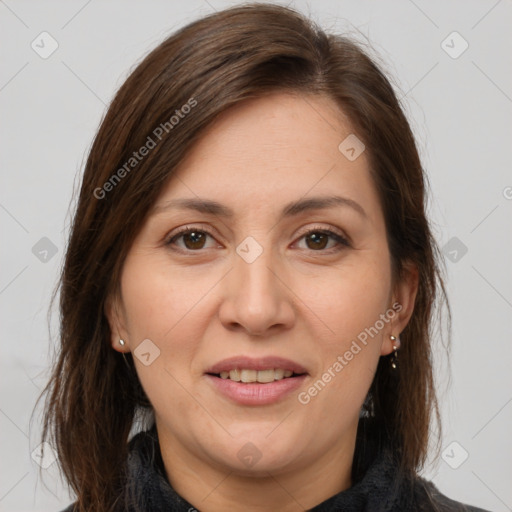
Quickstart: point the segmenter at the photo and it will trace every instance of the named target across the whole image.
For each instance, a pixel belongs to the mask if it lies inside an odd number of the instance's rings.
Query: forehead
[[[171,177],[159,199],[167,200],[177,197],[195,197],[215,199],[231,206],[236,211],[258,208],[267,209],[278,203],[287,203],[302,197],[336,193],[366,204],[370,214],[378,205],[378,198],[369,172],[367,156],[364,151],[354,160],[349,160],[339,149],[340,144],[350,136],[354,136],[349,121],[339,107],[328,97],[282,93],[274,93],[265,97],[248,100],[225,111],[207,128]]]

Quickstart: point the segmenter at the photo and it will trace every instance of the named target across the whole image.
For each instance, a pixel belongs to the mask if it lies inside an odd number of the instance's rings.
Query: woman
[[[54,443],[64,474],[78,498],[69,511],[303,510],[340,511],[481,510],[450,500],[417,474],[425,462],[431,420],[439,417],[432,374],[430,329],[435,301],[445,298],[438,251],[425,215],[425,179],[411,130],[385,75],[357,45],[343,37],[327,35],[293,10],[278,6],[253,4],[222,11],[190,24],[167,39],[140,63],[117,93],[101,125],[87,161],[61,281],[61,350],[49,387],[43,438]]]

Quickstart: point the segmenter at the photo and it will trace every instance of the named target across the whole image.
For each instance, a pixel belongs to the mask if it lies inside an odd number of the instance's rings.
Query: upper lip
[[[270,356],[255,358],[244,356],[235,356],[221,361],[208,368],[205,373],[215,374],[219,374],[224,371],[228,371],[236,369],[244,369],[259,370],[276,369],[290,370],[297,374],[303,374],[308,373],[306,369],[298,363],[282,357]]]

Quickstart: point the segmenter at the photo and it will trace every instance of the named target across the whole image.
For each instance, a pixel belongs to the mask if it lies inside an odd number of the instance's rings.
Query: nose
[[[249,263],[237,254],[235,256],[234,267],[223,280],[223,300],[219,310],[219,317],[224,326],[230,330],[242,330],[252,336],[263,336],[278,329],[286,330],[291,328],[294,322],[295,312],[292,299],[294,294],[286,283],[287,279],[284,270],[272,260],[272,251],[264,251],[256,260]]]

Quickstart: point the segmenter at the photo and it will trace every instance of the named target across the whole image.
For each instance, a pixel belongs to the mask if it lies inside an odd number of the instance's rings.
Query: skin
[[[163,189],[127,257],[122,271],[120,294],[108,302],[107,313],[112,330],[112,347],[119,351],[134,351],[142,340],[150,339],[161,353],[148,367],[135,358],[138,376],[154,408],[162,455],[168,479],[177,492],[201,511],[213,512],[243,507],[249,511],[280,510],[286,512],[308,509],[351,486],[351,469],[359,413],[381,357],[393,351],[390,335],[398,336],[410,319],[417,290],[417,271],[411,264],[404,280],[393,284],[383,213],[369,170],[366,152],[350,162],[337,147],[353,131],[342,112],[329,98],[276,93],[246,102],[227,110],[208,128]],[[259,356],[276,355],[297,361],[309,371],[302,388],[276,403],[262,406],[240,406],[220,394],[203,374],[209,365],[235,355]],[[297,394],[310,388],[364,330],[377,321],[396,301],[403,307],[307,405],[299,402]],[[279,214],[284,205],[300,199],[334,194],[352,199],[365,209],[366,217],[346,205],[311,211],[280,220]],[[198,198],[215,200],[236,212],[232,218],[164,207],[173,198]],[[311,229],[329,229],[349,239],[349,247],[330,238],[316,246],[305,233]],[[249,264],[235,250],[250,235],[264,251]],[[262,457],[250,468],[236,454],[250,441]],[[179,228],[187,225],[212,234],[199,241],[186,235],[168,243]]]

